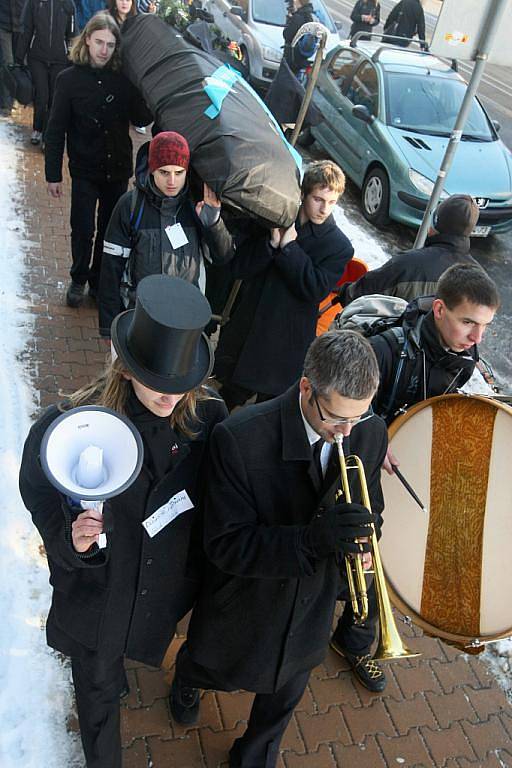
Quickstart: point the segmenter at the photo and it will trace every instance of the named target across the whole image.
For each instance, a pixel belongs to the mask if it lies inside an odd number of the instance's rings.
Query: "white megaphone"
[[[81,406],[65,412],[51,423],[43,437],[40,456],[43,470],[52,485],[84,509],[93,508],[101,512],[104,501],[125,491],[137,478],[141,470],[143,458],[143,444],[139,432],[129,419],[108,408],[96,406]],[[106,545],[106,534],[101,533],[97,545],[103,549]]]

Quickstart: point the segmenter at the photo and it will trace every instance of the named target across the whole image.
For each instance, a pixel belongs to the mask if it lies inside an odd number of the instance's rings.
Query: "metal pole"
[[[323,57],[323,53],[326,45],[328,31],[321,25],[313,22],[307,25],[303,25],[303,27],[316,27],[315,31],[320,37],[320,41],[319,46],[316,52],[314,63],[308,79],[306,90],[298,115],[292,135],[289,143],[294,147],[301,130],[312,98],[314,87],[315,87]],[[293,42],[300,36],[302,27],[295,37]]]
[[[442,194],[447,175],[451,167],[455,153],[460,142],[467,119],[470,113],[474,96],[475,96],[486,66],[488,56],[492,49],[492,44],[503,14],[505,12],[508,0],[495,0],[489,8],[477,53],[475,57],[476,62],[454,127],[426,209],[414,243],[414,248],[420,248],[424,245],[428,232],[432,215],[436,208]]]

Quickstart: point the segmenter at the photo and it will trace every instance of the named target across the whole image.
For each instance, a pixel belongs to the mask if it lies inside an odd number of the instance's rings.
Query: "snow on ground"
[[[66,719],[72,709],[70,675],[57,655],[47,648],[43,628],[50,600],[47,565],[39,550],[40,539],[18,494],[18,472],[24,438],[30,426],[30,414],[34,409],[34,395],[26,378],[20,358],[32,321],[22,298],[24,273],[23,205],[16,180],[16,168],[21,156],[15,147],[16,135],[6,122],[0,120],[0,202],[2,238],[0,253],[0,302],[2,317],[2,332],[0,336],[0,486],[4,495],[0,511],[0,558],[2,570],[0,597],[0,720],[0,765],[4,768],[40,768],[44,766],[67,768],[80,765],[77,739],[66,732]]]
[[[372,232],[371,225],[367,224],[366,229],[362,229],[348,218],[343,209],[343,203],[335,207],[333,214],[337,224],[344,233],[352,242],[354,249],[355,255],[365,261],[369,269],[374,269],[382,265],[389,257],[389,251],[386,251],[378,244],[376,239],[377,233]]]

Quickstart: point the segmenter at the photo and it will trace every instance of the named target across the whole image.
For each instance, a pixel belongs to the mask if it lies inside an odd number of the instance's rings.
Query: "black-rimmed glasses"
[[[353,417],[349,418],[340,416],[332,417],[325,417],[321,409],[316,393],[313,391],[312,396],[316,406],[320,420],[324,423],[332,425],[354,425],[366,421],[375,414],[371,405],[366,412],[357,417]]]

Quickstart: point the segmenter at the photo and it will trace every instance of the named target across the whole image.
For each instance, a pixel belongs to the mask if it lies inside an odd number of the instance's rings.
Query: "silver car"
[[[248,69],[250,81],[253,85],[267,87],[277,72],[283,53],[283,31],[286,21],[286,0],[203,0],[203,7],[213,15],[215,23],[224,35],[240,45],[245,65]],[[330,30],[326,48],[327,52],[340,42],[338,28],[321,0],[312,0],[316,18]]]

